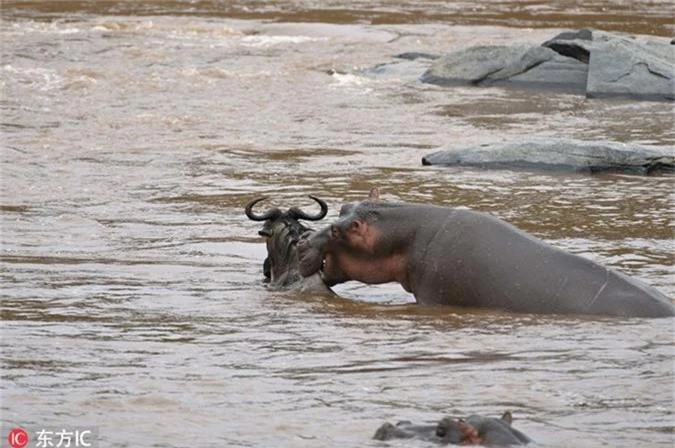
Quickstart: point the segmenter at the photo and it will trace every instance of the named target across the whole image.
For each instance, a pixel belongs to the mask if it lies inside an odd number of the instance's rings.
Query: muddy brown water
[[[369,77],[355,73],[407,50],[434,53],[481,43],[540,42],[564,29],[591,26],[613,31],[673,35],[672,4],[664,1],[451,2],[375,1],[294,2],[241,0],[230,2],[184,1],[3,1],[1,26],[2,152],[1,344],[3,441],[9,427],[95,428],[99,446],[132,447],[349,447],[384,446],[369,439],[383,421],[433,421],[445,415],[514,413],[515,425],[543,446],[667,447],[674,443],[673,319],[646,320],[519,315],[417,307],[398,285],[342,285],[337,299],[270,291],[261,283],[264,248],[255,224],[242,215],[246,201],[267,194],[278,207],[312,207],[311,193],[327,200],[332,220],[343,202],[364,198],[370,186],[379,185],[385,199],[462,206],[493,213],[556,245],[634,275],[675,297],[672,178],[432,168],[420,166],[420,157],[444,144],[470,145],[534,135],[674,144],[672,104],[595,100],[567,94],[427,86],[405,76]],[[391,446],[427,446],[409,441]]]

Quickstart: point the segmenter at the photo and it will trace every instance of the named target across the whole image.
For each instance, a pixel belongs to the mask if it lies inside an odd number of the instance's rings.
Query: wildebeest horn
[[[294,207],[288,212],[293,218],[298,219],[302,219],[310,221],[315,221],[320,220],[326,216],[328,209],[327,203],[318,198],[310,195],[308,196],[315,201],[320,205],[321,209],[318,213],[314,215],[310,215],[298,208]]]
[[[266,199],[268,197],[261,197],[251,201],[246,205],[245,209],[245,213],[248,218],[255,221],[265,221],[269,219],[273,220],[279,217],[282,212],[277,208],[273,208],[269,210],[262,214],[258,215],[254,214],[252,210],[255,205],[260,202]]]

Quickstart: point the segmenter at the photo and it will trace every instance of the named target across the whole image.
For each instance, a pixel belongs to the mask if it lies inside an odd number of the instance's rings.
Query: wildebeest
[[[320,211],[315,214],[309,214],[296,207],[283,211],[275,207],[258,214],[253,211],[255,205],[266,199],[266,197],[257,198],[249,202],[245,207],[245,213],[248,218],[254,221],[264,221],[263,227],[257,232],[266,239],[267,256],[263,264],[263,272],[270,287],[277,289],[289,289],[301,291],[333,294],[332,290],[325,284],[318,273],[307,277],[300,275],[298,268],[298,258],[296,245],[302,235],[313,232],[311,228],[304,225],[300,220],[311,221],[317,221],[322,219],[326,216],[328,209],[327,204],[322,200],[312,195],[308,196],[320,205]]]

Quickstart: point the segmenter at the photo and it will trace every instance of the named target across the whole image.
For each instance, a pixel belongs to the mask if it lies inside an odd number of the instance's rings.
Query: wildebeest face
[[[263,272],[270,282],[276,286],[285,286],[302,278],[297,271],[297,251],[296,246],[302,234],[312,230],[298,221],[287,217],[282,217],[274,221],[267,222],[259,232],[260,235],[265,237],[268,256],[263,265]]]
[[[311,196],[321,207],[321,211],[314,215],[310,215],[295,207],[283,212],[276,207],[262,214],[255,214],[252,210],[253,206],[265,198],[261,198],[251,201],[246,207],[246,214],[250,219],[258,221],[265,221],[259,232],[261,236],[265,237],[268,255],[263,264],[263,273],[272,286],[285,287],[302,279],[298,269],[298,258],[296,246],[302,235],[313,231],[308,227],[302,224],[298,219],[310,220],[310,221],[322,219],[327,214],[327,205],[319,199]]]

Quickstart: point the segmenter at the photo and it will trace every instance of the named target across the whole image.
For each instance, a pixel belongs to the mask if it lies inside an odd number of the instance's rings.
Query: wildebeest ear
[[[512,414],[509,412],[511,411],[507,411],[501,416],[501,420],[504,421],[510,425],[512,424],[512,419],[513,421]]]
[[[369,200],[375,202],[379,201],[380,197],[380,192],[378,187],[372,187],[369,194]]]

